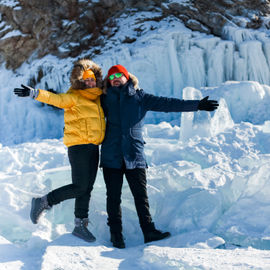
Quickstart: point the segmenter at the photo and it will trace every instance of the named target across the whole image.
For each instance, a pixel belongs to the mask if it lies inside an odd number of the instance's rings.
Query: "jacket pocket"
[[[86,131],[86,123],[85,119],[81,119],[83,120],[80,120],[80,131],[85,133]]]
[[[135,144],[139,149],[145,144],[145,142],[142,135],[142,129],[138,128],[133,128],[135,129],[130,129],[130,134],[131,140],[133,143],[131,144]]]
[[[80,122],[80,126],[81,136],[86,139],[88,140],[92,140],[94,136],[93,129],[94,124],[95,126],[94,120],[90,118],[86,118],[88,119],[81,119]]]
[[[96,119],[92,119],[88,118],[87,120],[86,118],[86,127],[88,136],[91,137],[93,136],[93,126],[98,124],[96,123],[95,122]]]
[[[132,128],[131,127],[130,132],[131,137],[135,139],[142,138],[142,129],[140,128]]]

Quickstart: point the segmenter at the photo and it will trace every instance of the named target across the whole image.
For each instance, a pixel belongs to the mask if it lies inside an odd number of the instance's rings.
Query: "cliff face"
[[[270,13],[270,0],[193,0],[171,1],[147,0],[142,1],[128,0],[94,0],[90,1],[80,0],[45,0],[41,1],[31,0],[5,0],[0,2],[0,63],[5,62],[8,69],[16,69],[24,62],[33,58],[40,58],[48,54],[56,55],[58,57],[78,57],[83,50],[89,50],[89,58],[101,52],[94,47],[101,46],[118,31],[116,19],[124,13],[128,15],[137,12],[143,11],[158,12],[159,16],[151,19],[158,21],[167,16],[174,16],[185,23],[187,27],[193,30],[222,36],[222,27],[226,24],[249,28],[270,27],[262,19]],[[125,42],[131,43],[135,40],[127,37]]]

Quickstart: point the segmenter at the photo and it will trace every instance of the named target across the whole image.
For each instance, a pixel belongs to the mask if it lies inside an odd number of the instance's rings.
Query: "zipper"
[[[99,141],[101,141],[102,136],[103,132],[102,123],[101,114],[100,107],[101,109],[101,105],[100,96],[99,99],[99,104],[97,104],[98,108],[100,122],[101,130],[100,138]]]

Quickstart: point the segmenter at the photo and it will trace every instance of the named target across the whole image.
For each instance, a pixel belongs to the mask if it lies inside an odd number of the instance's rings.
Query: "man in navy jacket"
[[[187,112],[201,110],[214,111],[218,106],[217,101],[211,100],[207,97],[201,100],[188,100],[186,101],[174,98],[160,97],[145,93],[143,90],[138,88],[138,81],[136,77],[128,72],[122,65],[116,65],[111,67],[105,80],[105,93],[102,98],[102,104],[106,118],[106,132],[104,141],[101,148],[101,162],[100,166],[103,167],[103,173],[107,191],[107,201],[108,223],[111,234],[111,241],[114,247],[121,248],[125,248],[122,232],[121,207],[121,192],[123,181],[123,175],[125,175],[135,201],[136,209],[143,234],[145,243],[163,239],[170,236],[170,232],[162,232],[156,229],[151,217],[146,187],[147,183],[145,170],[147,167],[144,151],[144,142],[142,134],[143,121],[147,111],[174,112]]]

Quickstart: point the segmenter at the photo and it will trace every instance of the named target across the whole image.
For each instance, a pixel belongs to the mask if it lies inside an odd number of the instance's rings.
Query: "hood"
[[[74,64],[71,74],[70,78],[71,88],[74,89],[84,89],[86,88],[83,81],[83,75],[84,71],[90,69],[94,72],[96,79],[97,87],[102,88],[102,70],[100,66],[91,60],[87,59],[78,59]]]
[[[130,78],[129,80],[131,80],[133,84],[135,90],[138,90],[139,88],[139,82],[136,76],[130,73],[128,73]],[[107,93],[107,89],[111,86],[108,80],[108,76],[107,75],[104,79],[103,84],[104,85],[103,89],[103,93],[107,94],[105,93]]]

